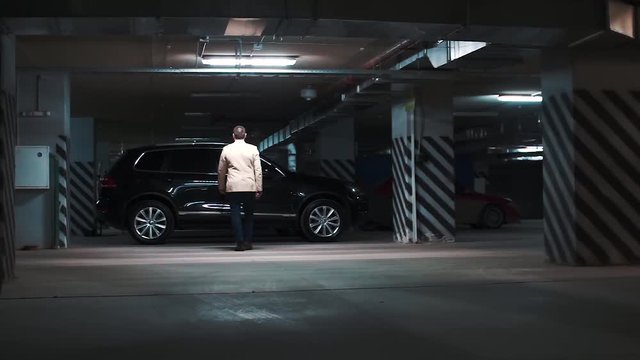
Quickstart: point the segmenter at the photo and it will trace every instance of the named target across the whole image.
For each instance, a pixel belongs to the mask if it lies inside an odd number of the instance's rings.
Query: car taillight
[[[117,186],[117,184],[114,178],[107,176],[100,179],[100,184],[101,188],[116,188]]]

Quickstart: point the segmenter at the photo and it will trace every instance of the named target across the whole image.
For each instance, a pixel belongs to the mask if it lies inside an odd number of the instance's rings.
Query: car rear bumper
[[[108,198],[100,198],[96,204],[96,217],[101,223],[105,223],[112,227],[119,229],[123,229],[125,227],[124,222],[124,216],[121,210]]]

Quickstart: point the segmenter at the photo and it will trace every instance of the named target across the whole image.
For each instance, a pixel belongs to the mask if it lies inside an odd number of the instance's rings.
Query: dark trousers
[[[256,192],[231,192],[226,194],[230,203],[231,211],[231,221],[237,245],[247,244],[251,244],[253,238],[254,220],[254,210],[256,198]],[[241,212],[244,212],[244,222],[243,220]]]

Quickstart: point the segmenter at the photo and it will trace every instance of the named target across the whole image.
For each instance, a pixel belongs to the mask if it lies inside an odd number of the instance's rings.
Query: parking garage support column
[[[353,118],[340,118],[320,129],[315,143],[316,153],[315,157],[319,164],[323,176],[354,182],[356,177],[355,166],[355,159],[354,122]]]
[[[15,54],[16,39],[15,35],[0,34],[0,41],[0,291],[2,282],[5,278],[9,279],[14,276],[15,254],[14,180],[15,176],[14,154],[17,134],[16,95],[16,77]]]
[[[68,188],[69,180],[69,168],[68,164],[70,124],[70,99],[69,74],[62,73],[19,72],[17,81],[18,87],[18,146],[49,146],[50,156],[56,166],[50,170],[52,174],[49,189],[16,190],[16,246],[38,246],[42,248],[63,248],[68,246],[69,233],[70,229],[68,212],[69,200]]]
[[[544,239],[547,258],[553,263],[576,265],[630,264],[640,260],[640,163],[640,78],[636,75],[640,70],[640,53],[634,50],[624,54],[617,51],[614,59],[605,53],[561,52],[545,53],[542,72],[544,144]]]
[[[431,82],[414,90],[411,100],[395,104],[392,109],[392,169],[394,181],[393,208],[394,240],[398,242],[411,243],[426,241],[453,241],[455,236],[454,166],[452,100],[452,85],[449,80]]]

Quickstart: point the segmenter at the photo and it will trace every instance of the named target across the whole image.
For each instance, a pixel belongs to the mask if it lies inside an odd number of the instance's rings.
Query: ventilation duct
[[[487,46],[489,44],[485,42],[465,41],[439,41],[436,46],[427,50],[426,54],[434,68],[440,67]]]

